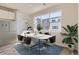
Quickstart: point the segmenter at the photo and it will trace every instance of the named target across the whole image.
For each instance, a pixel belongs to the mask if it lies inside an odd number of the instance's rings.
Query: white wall
[[[16,25],[16,21],[10,21],[10,32],[12,32],[16,33],[16,27],[17,29]]]
[[[29,20],[29,16],[26,15],[19,11],[18,10],[16,14],[17,26],[17,34],[21,34],[23,31],[27,29],[27,23],[28,25],[27,20]]]

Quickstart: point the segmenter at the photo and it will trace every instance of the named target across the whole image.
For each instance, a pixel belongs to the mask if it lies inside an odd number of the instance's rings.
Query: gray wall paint
[[[12,38],[16,37],[16,26],[15,28],[16,21],[10,21],[0,20],[0,46],[6,44],[10,43],[10,42],[14,40]],[[7,25],[6,26],[6,24],[7,24]]]

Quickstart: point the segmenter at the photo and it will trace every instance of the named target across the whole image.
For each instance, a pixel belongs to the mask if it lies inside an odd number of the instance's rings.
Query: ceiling
[[[0,3],[1,6],[4,6],[9,8],[16,9],[21,12],[26,13],[24,14],[30,15],[34,13],[39,12],[39,11],[53,6],[57,4],[55,3]]]

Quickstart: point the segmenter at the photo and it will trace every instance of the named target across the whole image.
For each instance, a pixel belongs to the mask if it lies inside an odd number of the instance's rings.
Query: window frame
[[[61,27],[62,17],[62,11],[56,11],[52,12],[51,12],[43,15],[46,16],[45,15],[49,14],[49,18],[47,18],[49,21],[49,29],[45,29],[45,28],[42,30],[49,30],[47,31],[51,30],[52,32],[61,32]],[[58,23],[59,25],[58,24],[58,29],[52,29],[52,27],[54,23],[54,21],[52,25],[52,21],[51,23],[52,19],[53,19],[57,18],[55,19],[59,18],[60,20],[59,19],[57,23],[55,20],[55,24]],[[61,13],[59,16],[54,17],[50,17],[51,13],[55,13],[56,12],[57,14],[57,12]],[[41,17],[40,20],[41,20],[40,24],[41,22],[41,25],[45,26],[43,24],[43,20],[44,20],[46,19],[42,19],[42,17],[43,16],[42,14],[41,16],[36,16],[39,17]],[[37,21],[37,19],[34,20]],[[55,31],[53,31],[53,30],[54,30]]]

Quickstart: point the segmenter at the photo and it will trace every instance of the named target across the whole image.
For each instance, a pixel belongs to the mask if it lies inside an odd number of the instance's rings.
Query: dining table
[[[23,34],[18,34],[25,37],[31,37],[36,38],[42,40],[43,39],[47,39],[53,36],[51,35],[49,35],[37,33],[28,33],[30,34],[26,33],[21,33]]]
[[[42,40],[49,39],[49,38],[53,36],[51,35],[49,35],[37,33],[32,33],[22,32],[24,33],[18,34],[24,37],[29,37],[37,39],[39,43],[36,44],[31,47],[33,47],[42,43],[39,42]],[[40,51],[40,46],[39,49]]]

